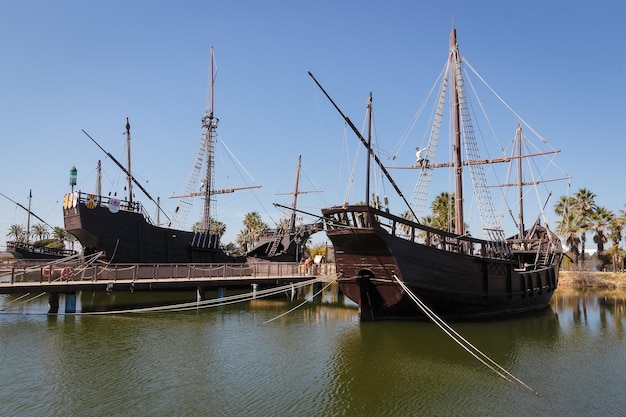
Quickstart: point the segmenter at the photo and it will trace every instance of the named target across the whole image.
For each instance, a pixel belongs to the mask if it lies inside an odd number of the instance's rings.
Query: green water
[[[46,296],[22,304],[13,296],[0,296],[4,310],[0,315],[0,393],[2,416],[461,416],[626,416],[626,399],[623,395],[626,370],[626,346],[624,340],[624,314],[626,302],[618,296],[556,293],[550,311],[511,320],[482,323],[452,323],[456,330],[530,388],[506,381],[456,345],[439,329],[430,323],[402,322],[359,323],[355,306],[329,289],[321,300],[312,301],[269,323],[265,323],[303,302],[286,296],[189,311],[124,314],[47,316]],[[112,299],[105,294],[82,294],[79,304],[85,305],[93,300],[101,307]],[[195,296],[176,294],[169,301]]]

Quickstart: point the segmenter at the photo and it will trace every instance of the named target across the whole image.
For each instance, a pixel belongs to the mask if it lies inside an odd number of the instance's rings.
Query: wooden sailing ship
[[[202,119],[204,133],[198,160],[195,166],[199,171],[205,161],[205,174],[202,185],[202,191],[174,197],[181,198],[192,198],[200,196],[204,198],[203,218],[197,230],[183,230],[162,226],[160,220],[152,221],[141,203],[133,199],[133,185],[137,186],[157,206],[158,214],[162,212],[160,205],[132,175],[130,159],[130,124],[127,118],[126,129],[128,163],[126,167],[100,146],[93,138],[83,131],[126,174],[128,195],[125,199],[103,195],[98,184],[96,194],[73,192],[65,195],[63,210],[65,229],[79,240],[86,254],[102,252],[108,261],[120,263],[216,263],[245,262],[245,256],[231,256],[225,252],[220,241],[221,232],[212,228],[211,203],[213,195],[233,192],[238,189],[261,187],[255,186],[219,190],[214,187],[214,159],[213,151],[216,131],[219,121],[213,114],[213,97],[214,69],[213,50],[211,47],[211,66],[210,73],[211,101]],[[169,217],[163,212],[169,222]]]
[[[320,221],[306,224],[297,222],[297,207],[298,195],[310,192],[300,190],[301,156],[299,156],[296,172],[294,189],[291,193],[293,197],[288,222],[280,224],[275,228],[262,231],[254,245],[246,254],[249,261],[270,261],[301,262],[304,258],[306,245],[311,235],[323,229],[323,222]]]
[[[559,268],[563,254],[560,240],[547,226],[540,223],[539,218],[526,229],[523,219],[523,187],[531,183],[518,178],[520,216],[517,222],[518,231],[508,238],[500,226],[482,220],[487,239],[474,238],[465,231],[463,185],[463,171],[473,169],[474,191],[484,201],[489,193],[480,169],[482,163],[518,161],[520,171],[522,155],[482,161],[474,152],[466,152],[472,159],[462,160],[462,144],[472,144],[472,128],[461,70],[461,59],[454,28],[451,33],[447,74],[440,100],[446,95],[447,83],[451,85],[449,94],[452,111],[451,117],[454,163],[438,163],[434,160],[437,135],[430,136],[427,153],[412,167],[419,169],[422,185],[428,184],[433,170],[440,166],[451,166],[454,170],[455,184],[452,229],[430,227],[418,216],[373,150],[370,137],[364,138],[311,74],[316,82],[368,150],[366,198],[364,203],[339,205],[322,209],[326,232],[334,248],[340,291],[359,305],[359,316],[362,321],[404,319],[421,319],[425,317],[424,306],[443,318],[458,320],[490,318],[545,309],[558,285]],[[375,161],[410,209],[397,216],[369,201],[370,160]],[[521,143],[522,129],[518,126],[516,138]],[[368,106],[371,125],[371,94]],[[417,304],[413,295],[422,301]]]
[[[31,217],[34,217],[40,221],[52,230],[55,228],[49,224],[31,210],[32,192],[29,192],[28,208],[1,193],[0,194],[7,199],[26,211],[28,215],[27,219],[26,234],[24,239],[18,239],[6,242],[7,252],[11,253],[15,259],[40,260],[56,260],[71,256],[76,255],[76,251],[64,248],[64,242],[55,241],[54,245],[46,244],[42,244],[50,240],[31,241],[30,237]]]

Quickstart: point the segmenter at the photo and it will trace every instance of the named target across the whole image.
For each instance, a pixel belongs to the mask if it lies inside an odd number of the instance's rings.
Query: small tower
[[[73,166],[70,171],[70,181],[69,183],[73,193],[74,191],[74,186],[76,186],[77,182],[77,170],[75,166]]]

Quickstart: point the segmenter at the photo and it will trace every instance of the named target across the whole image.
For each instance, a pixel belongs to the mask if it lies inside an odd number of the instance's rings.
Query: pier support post
[[[65,296],[65,313],[75,313],[76,311],[76,295],[75,291],[70,293],[66,293]]]
[[[197,288],[197,301],[202,301],[206,300],[206,292],[205,287],[199,286]]]
[[[225,297],[226,289],[225,287],[218,287],[217,290],[217,298],[223,298]]]
[[[52,292],[48,294],[48,314],[54,314],[58,313],[59,305],[59,293],[54,293]]]
[[[322,283],[318,281],[313,283],[313,294],[318,294],[318,295],[314,297],[314,300],[317,301],[321,301],[322,297],[322,295],[320,291],[322,290]]]
[[[252,298],[255,299],[258,290],[259,284],[257,283],[253,283],[252,286]]]

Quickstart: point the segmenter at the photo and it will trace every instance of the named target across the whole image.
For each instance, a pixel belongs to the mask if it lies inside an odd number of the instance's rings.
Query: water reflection
[[[0,296],[0,305],[7,308],[0,316],[0,356],[4,359],[0,374],[0,394],[4,398],[3,411],[8,415],[79,415],[102,416],[119,414],[128,409],[141,410],[144,415],[295,415],[304,416],[329,415],[355,416],[370,415],[459,415],[504,416],[549,415],[619,415],[626,405],[621,392],[626,365],[622,323],[626,296],[617,293],[557,290],[550,309],[535,314],[488,322],[451,323],[456,331],[505,368],[543,395],[539,398],[522,387],[504,381],[453,342],[438,328],[427,322],[358,322],[356,306],[331,287],[313,300],[313,288],[293,296],[290,292],[242,303],[188,311],[114,315],[66,315],[46,315],[46,296],[21,304],[17,296]],[[82,294],[81,302],[103,309],[124,305],[137,294]],[[174,302],[183,294],[173,294],[168,301]]]
[[[578,327],[598,329],[605,331],[615,331],[620,337],[623,336],[624,328],[623,320],[626,309],[626,292],[614,290],[590,290],[568,289],[559,289],[554,295],[551,304],[552,308],[559,316],[563,320],[570,321]]]

